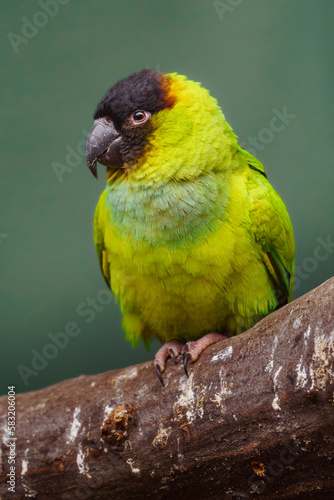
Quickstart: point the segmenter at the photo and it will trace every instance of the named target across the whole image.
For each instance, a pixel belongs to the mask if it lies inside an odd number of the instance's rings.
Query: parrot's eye
[[[144,123],[150,119],[151,118],[151,114],[149,112],[141,110],[138,110],[132,114],[131,119],[132,123],[135,125],[139,125]]]

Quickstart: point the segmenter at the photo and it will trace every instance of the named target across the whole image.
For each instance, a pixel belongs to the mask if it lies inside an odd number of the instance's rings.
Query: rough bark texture
[[[334,452],[333,421],[334,307],[333,302],[334,278],[266,318],[244,334],[208,348],[190,369],[190,377],[186,378],[181,363],[168,362],[164,388],[160,385],[151,362],[94,376],[83,376],[37,391],[17,396],[17,466],[16,493],[7,493],[8,452],[6,434],[1,441],[2,456],[0,486],[1,498],[74,499],[237,499],[261,497],[267,499],[319,499],[334,498],[333,456]],[[0,398],[1,415],[7,413],[7,397]]]

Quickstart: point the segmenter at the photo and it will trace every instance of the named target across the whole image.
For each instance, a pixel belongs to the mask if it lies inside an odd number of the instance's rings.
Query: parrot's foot
[[[156,370],[157,375],[162,385],[164,386],[162,375],[163,371],[164,371],[165,367],[166,360],[170,357],[176,362],[176,358],[180,355],[183,347],[182,343],[178,341],[171,341],[164,344],[158,351],[155,356],[155,360],[154,362]]]
[[[210,333],[205,335],[197,341],[191,341],[186,343],[183,347],[181,354],[183,357],[184,369],[187,376],[188,376],[188,367],[189,361],[193,363],[197,360],[199,356],[206,348],[212,344],[228,339],[229,337],[228,335],[224,335],[217,333]]]

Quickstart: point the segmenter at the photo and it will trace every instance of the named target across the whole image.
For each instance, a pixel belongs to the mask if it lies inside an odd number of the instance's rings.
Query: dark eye
[[[136,125],[144,123],[151,118],[151,114],[149,112],[141,110],[138,110],[132,114],[131,118],[133,123]]]

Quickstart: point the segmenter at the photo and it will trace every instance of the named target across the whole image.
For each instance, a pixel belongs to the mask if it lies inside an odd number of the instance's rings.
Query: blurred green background
[[[332,0],[271,0],[210,2],[198,0],[140,1],[80,0],[2,0],[1,69],[2,80],[1,191],[0,255],[1,261],[1,393],[7,392],[7,385],[16,385],[17,392],[37,389],[67,378],[123,367],[153,358],[158,342],[153,343],[149,354],[142,345],[133,350],[124,338],[118,305],[96,303],[97,310],[89,316],[78,315],[77,308],[90,309],[89,298],[103,297],[104,281],[100,272],[93,242],[92,226],[94,209],[104,185],[104,167],[99,167],[100,181],[96,181],[86,167],[82,149],[86,131],[90,129],[95,106],[108,88],[120,79],[146,67],[163,72],[178,72],[203,83],[218,100],[228,120],[246,149],[256,149],[256,156],[264,163],[270,180],[285,201],[294,226],[297,251],[296,260],[299,277],[294,296],[298,297],[333,275],[334,262],[333,199],[333,30],[332,23],[334,7]],[[50,334],[62,332],[68,322],[76,322],[81,332],[56,354],[51,349],[47,365],[25,375],[26,385],[18,372],[19,364],[31,369],[34,352],[41,352],[50,341]],[[285,107],[289,117],[280,132],[270,130],[271,119]],[[55,161],[68,170],[56,176]]]

